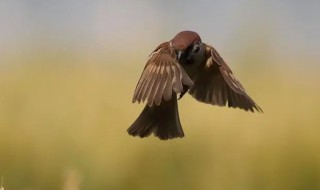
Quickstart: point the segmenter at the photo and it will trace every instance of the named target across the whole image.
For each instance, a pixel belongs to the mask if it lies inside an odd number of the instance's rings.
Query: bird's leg
[[[188,86],[183,84],[183,91],[179,94],[179,98],[177,99],[179,100],[188,92],[189,88]]]

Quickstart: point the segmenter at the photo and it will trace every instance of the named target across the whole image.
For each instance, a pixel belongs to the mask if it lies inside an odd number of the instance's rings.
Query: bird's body
[[[175,36],[171,41],[160,44],[150,55],[146,65],[134,92],[133,102],[147,102],[147,104],[142,112],[135,122],[129,127],[128,132],[130,135],[144,137],[149,136],[152,132],[156,136],[163,140],[184,136],[179,117],[178,110],[177,97],[182,98],[184,94],[188,92],[197,100],[208,104],[238,108],[246,110],[262,112],[261,108],[253,101],[245,91],[240,82],[234,76],[232,72],[225,62],[214,48],[202,42],[200,37],[196,32],[188,31],[182,31]]]

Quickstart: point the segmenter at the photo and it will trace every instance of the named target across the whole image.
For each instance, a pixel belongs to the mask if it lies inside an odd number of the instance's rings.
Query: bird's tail
[[[156,136],[163,140],[165,140],[184,136],[184,133],[182,129],[179,117],[178,110],[177,98],[174,93],[171,100],[167,101],[163,100],[159,106],[154,105],[150,107],[150,106],[146,105],[143,111],[132,125],[127,130],[130,135],[134,136],[138,136],[142,138],[149,136],[152,132]]]

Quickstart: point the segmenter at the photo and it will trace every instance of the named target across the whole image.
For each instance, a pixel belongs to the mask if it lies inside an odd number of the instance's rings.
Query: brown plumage
[[[152,132],[156,136],[163,140],[179,137],[183,137],[184,135],[180,122],[178,111],[177,96],[179,93],[179,100],[187,91],[198,101],[214,105],[238,108],[248,111],[254,112],[255,110],[262,113],[262,110],[248,95],[241,84],[235,77],[230,69],[218,53],[213,47],[201,42],[201,38],[197,33],[190,31],[182,31],[175,36],[170,42],[161,43],[150,55],[146,65],[134,92],[133,102],[147,102],[147,104],[142,112],[135,122],[128,128],[129,135],[144,137],[149,136]]]

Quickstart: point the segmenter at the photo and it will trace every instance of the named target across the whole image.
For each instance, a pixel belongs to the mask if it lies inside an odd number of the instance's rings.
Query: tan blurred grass
[[[137,80],[143,67],[132,70],[130,66],[110,67],[89,63],[70,64],[66,59],[56,60],[43,58],[35,60],[31,58],[29,64],[6,68],[1,71],[0,84],[0,176],[4,176],[6,189],[62,189],[70,171],[77,177],[80,189],[241,189],[320,189],[320,169],[319,136],[320,132],[319,87],[313,86],[311,82],[319,77],[305,75],[301,80],[301,73],[293,70],[278,72],[284,68],[276,67],[249,74],[243,70],[236,72],[250,94],[264,110],[265,114],[253,114],[237,110],[204,105],[187,96],[179,102],[180,115],[186,138],[163,142],[153,137],[145,139],[134,138],[127,135],[126,130],[142,110],[143,105],[131,105],[131,97]]]

